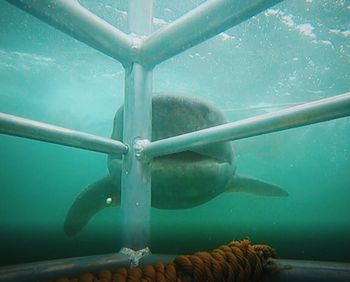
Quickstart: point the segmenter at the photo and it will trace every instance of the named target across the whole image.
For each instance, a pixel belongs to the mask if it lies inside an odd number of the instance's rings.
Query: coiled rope
[[[98,282],[107,282],[111,281],[116,282],[136,282],[140,281],[145,282],[187,282],[194,281],[199,282],[206,281],[210,282],[229,281],[241,282],[246,281],[258,281],[269,259],[276,257],[274,250],[267,245],[251,245],[250,240],[243,240],[239,241],[233,241],[227,245],[223,245],[211,252],[198,252],[193,255],[181,255],[176,257],[173,262],[166,265],[160,263],[133,268],[120,268],[113,274],[108,270],[103,270],[96,276],[90,273],[85,273],[76,279],[61,278],[54,281],[56,282]]]

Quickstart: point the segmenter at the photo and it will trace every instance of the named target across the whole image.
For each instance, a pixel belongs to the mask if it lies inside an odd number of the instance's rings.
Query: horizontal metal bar
[[[265,270],[261,280],[263,282],[302,282],[306,281],[311,282],[326,282],[330,281],[335,282],[341,282],[350,281],[350,263],[334,262],[325,261],[299,260],[278,259],[276,260],[271,260],[274,262],[265,266]]]
[[[0,113],[0,133],[9,135],[13,135],[38,140],[73,147],[110,154],[126,154],[129,148],[124,144],[118,141],[93,135],[60,127],[39,122],[2,113]]]
[[[155,65],[191,47],[204,41],[209,38],[214,36],[225,30],[246,20],[268,8],[283,0],[247,0],[243,1],[221,0],[212,0],[204,3],[167,26],[157,31],[144,40],[140,48],[140,59],[144,64]]]
[[[145,146],[142,152],[146,157],[154,157],[184,151],[197,146],[223,141],[231,141],[292,128],[303,126],[343,117],[350,115],[350,92],[344,94],[304,104],[279,111],[242,120],[177,136],[153,142]]]
[[[114,271],[119,268],[124,267],[129,267],[130,263],[127,256],[119,254],[110,254],[62,259],[22,264],[10,266],[0,267],[0,282],[37,281],[53,280],[59,277],[77,277],[85,272],[97,273],[104,269]],[[291,260],[279,259],[270,261],[274,262],[265,266],[265,272],[260,281],[289,282],[315,281],[350,282],[350,263],[332,262],[325,261]],[[142,258],[140,265],[154,265],[160,262],[167,264],[174,260],[176,255],[151,254]]]
[[[75,0],[47,0],[43,1],[31,0],[5,0],[8,2],[27,12],[78,40],[83,42],[109,56],[119,61],[123,64],[127,63],[131,54],[130,52],[132,48],[132,40],[124,33],[106,22],[83,7]]]
[[[116,253],[112,254],[108,254],[91,256],[68,258],[29,263],[0,267],[0,282],[13,282],[24,281],[28,282],[35,281],[47,281],[56,280],[61,277],[79,277],[82,273],[87,272],[98,273],[100,270],[107,269],[114,271],[118,268],[130,266],[130,262],[129,257],[120,253]],[[151,264],[155,264],[159,262],[167,263],[174,259],[175,255],[169,255],[151,254],[141,258],[140,262],[142,265]]]

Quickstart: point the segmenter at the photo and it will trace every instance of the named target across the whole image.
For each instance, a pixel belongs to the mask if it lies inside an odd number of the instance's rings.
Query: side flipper
[[[259,196],[282,197],[288,196],[288,192],[279,187],[275,185],[271,184],[252,178],[241,176],[239,176],[235,175],[229,183],[227,188],[226,191],[229,192],[242,192],[251,193]]]
[[[116,205],[120,205],[120,195],[117,195],[117,191],[116,184],[112,180],[111,176],[107,176],[90,185],[76,198],[73,204],[70,208],[66,217],[64,225],[64,231],[67,236],[73,236],[80,232],[81,230],[96,213],[105,208],[111,204]],[[112,198],[112,203],[107,203],[108,198]]]

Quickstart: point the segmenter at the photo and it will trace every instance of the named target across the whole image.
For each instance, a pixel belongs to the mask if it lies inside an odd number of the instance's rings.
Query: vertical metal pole
[[[122,233],[123,235],[123,246],[137,250],[141,249],[149,245],[150,225],[151,193],[151,182],[150,167],[137,159],[135,153],[135,142],[145,139],[150,140],[152,128],[152,70],[133,62],[125,68],[125,74],[124,125],[123,137],[123,141],[130,146],[129,151],[124,157],[123,162],[121,196],[121,203],[123,227]],[[135,34],[134,45],[137,49],[137,41],[140,36],[150,34],[152,26],[152,20],[153,0],[129,0],[128,23],[130,33]]]

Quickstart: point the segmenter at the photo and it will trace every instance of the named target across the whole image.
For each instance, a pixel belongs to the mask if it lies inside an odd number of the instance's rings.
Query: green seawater
[[[155,253],[190,253],[201,250],[209,250],[234,239],[250,238],[254,243],[270,243],[282,258],[350,261],[350,118],[345,118],[233,142],[238,173],[254,177],[283,187],[290,195],[285,198],[270,198],[241,193],[225,193],[201,206],[184,210],[152,210],[151,235],[151,250]],[[222,109],[229,122],[348,92],[350,87],[350,0],[287,0],[270,9],[163,63],[155,68],[153,74],[154,92],[169,92],[202,97]],[[63,231],[64,218],[73,201],[85,187],[107,174],[106,156],[102,154],[0,134],[0,265],[114,252],[121,248],[121,221],[120,208],[108,208],[97,214],[80,234],[72,238],[66,237]],[[0,6],[0,112],[6,113],[107,137],[111,134],[114,112],[123,104],[124,70],[120,63],[79,42],[2,0]],[[80,3],[126,33],[126,1],[84,1]],[[155,29],[163,27],[203,2],[198,0],[186,1],[168,1],[155,2]]]

